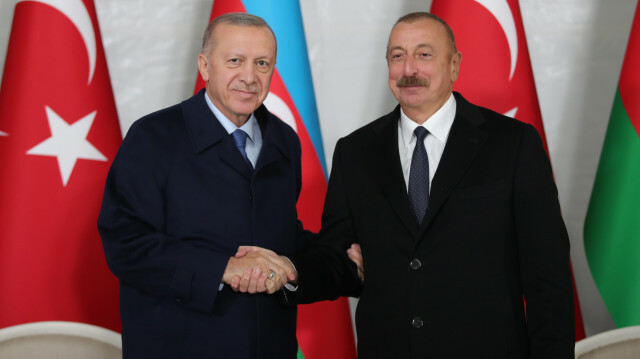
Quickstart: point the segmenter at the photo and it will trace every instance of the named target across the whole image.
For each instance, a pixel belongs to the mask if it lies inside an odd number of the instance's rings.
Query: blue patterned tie
[[[248,136],[248,134],[242,130],[238,129],[233,132],[232,133],[232,137],[234,141],[234,142],[244,159],[247,164],[248,164],[249,168],[253,170],[253,166],[248,157],[245,150],[246,143]]]
[[[411,162],[409,178],[408,192],[412,207],[419,224],[422,222],[429,203],[429,167],[428,158],[424,144],[424,140],[429,132],[426,128],[419,126],[413,131],[417,139]]]

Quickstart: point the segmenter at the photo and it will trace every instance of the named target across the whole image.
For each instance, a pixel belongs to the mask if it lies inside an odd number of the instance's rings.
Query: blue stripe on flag
[[[254,0],[242,0],[247,12],[264,18],[272,28],[277,38],[277,60],[276,67],[289,93],[295,104],[313,144],[326,178],[327,172],[316,103],[314,93],[305,37],[300,8],[298,1],[276,1]]]

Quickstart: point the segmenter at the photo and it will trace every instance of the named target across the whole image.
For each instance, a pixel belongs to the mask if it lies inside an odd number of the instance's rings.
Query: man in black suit
[[[429,13],[412,13],[400,18],[391,31],[386,54],[389,70],[389,87],[400,104],[393,111],[337,142],[324,210],[319,244],[304,253],[290,256],[298,275],[294,302],[303,303],[346,296],[360,296],[356,314],[359,358],[574,358],[574,313],[569,258],[569,240],[561,214],[550,164],[534,127],[470,103],[452,89],[462,61],[451,30],[443,20]],[[361,283],[355,265],[349,261],[346,251],[354,241],[361,247],[365,278]],[[240,250],[259,252],[266,256],[276,255],[255,247]]]

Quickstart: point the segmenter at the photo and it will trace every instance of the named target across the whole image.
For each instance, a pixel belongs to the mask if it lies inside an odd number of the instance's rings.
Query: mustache
[[[232,90],[236,90],[256,94],[258,93],[258,89],[256,86],[244,84],[245,83],[240,83],[242,84],[237,84],[231,87]]]
[[[417,77],[403,77],[399,79],[398,79],[396,83],[397,88],[398,87],[421,86],[428,87],[430,84],[429,80],[423,78]]]

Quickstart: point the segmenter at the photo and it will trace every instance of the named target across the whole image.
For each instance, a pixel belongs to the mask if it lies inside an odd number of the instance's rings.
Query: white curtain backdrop
[[[572,260],[587,334],[592,335],[614,326],[594,284],[585,258],[583,244],[583,225],[636,5],[636,0],[521,0],[520,4],[550,153],[564,216],[572,243]],[[396,103],[387,87],[387,71],[384,55],[389,30],[398,17],[408,12],[429,10],[431,0],[302,0],[301,5],[327,163],[330,169],[334,145],[338,139],[392,109]],[[201,45],[201,35],[210,15],[213,0],[95,0],[115,97],[123,133],[139,117],[183,100],[192,94],[197,73],[196,60]],[[13,13],[16,0],[0,0],[0,68],[3,69]]]

